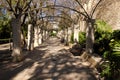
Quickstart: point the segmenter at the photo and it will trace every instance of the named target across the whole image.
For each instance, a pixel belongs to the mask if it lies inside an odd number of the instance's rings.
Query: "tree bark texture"
[[[11,22],[12,29],[13,37],[13,49],[12,53],[13,59],[14,62],[19,61],[21,61],[23,57],[22,53],[21,44],[22,43],[21,38],[21,24],[19,16],[18,18],[13,18]]]
[[[33,50],[33,28],[32,24],[28,24],[28,32],[27,37],[28,35],[27,47],[28,50]]]
[[[74,28],[74,42],[77,43],[79,42],[79,25],[75,25]]]
[[[42,32],[40,31],[43,31],[39,29],[39,45],[42,44]]]
[[[40,46],[39,45],[39,30],[38,26],[34,26],[34,47]]]
[[[86,52],[92,54],[93,52],[94,38],[94,19],[93,21],[87,22],[86,23],[87,28],[86,31]]]

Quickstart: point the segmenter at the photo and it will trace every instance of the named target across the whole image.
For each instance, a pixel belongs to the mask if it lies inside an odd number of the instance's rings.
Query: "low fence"
[[[12,38],[7,38],[9,39],[0,39],[0,44],[9,43],[12,41]]]
[[[9,50],[12,50],[12,38],[7,38],[9,39],[0,39],[0,44],[3,45],[1,44],[5,44],[9,43]]]

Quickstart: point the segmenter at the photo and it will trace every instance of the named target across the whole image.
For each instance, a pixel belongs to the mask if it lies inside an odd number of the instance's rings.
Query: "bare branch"
[[[98,6],[102,0],[99,0],[99,1],[96,5],[91,14],[91,18],[92,18],[95,11]]]
[[[18,12],[19,4],[20,4],[20,0],[18,0],[16,3],[15,10],[16,14]]]
[[[29,8],[32,1],[33,0],[31,0],[27,3],[26,3],[25,7],[23,7],[24,12],[26,12]]]
[[[81,3],[77,0],[75,0],[83,10],[88,18],[89,17],[91,17],[89,15]]]
[[[49,8],[55,6],[56,7],[60,7],[64,8],[77,12],[77,13],[82,15],[86,17],[86,18],[90,18],[88,16],[81,12],[77,10],[66,6],[58,5],[50,5],[42,8]]]
[[[10,12],[11,10],[14,14],[15,13],[14,9],[13,9],[11,0],[6,0],[6,1],[8,4],[10,8]]]

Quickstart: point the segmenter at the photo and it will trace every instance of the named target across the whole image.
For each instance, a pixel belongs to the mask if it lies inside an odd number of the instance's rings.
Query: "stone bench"
[[[84,61],[89,62],[89,66],[93,68],[97,68],[99,65],[99,64],[102,60],[102,59],[99,55],[95,54],[90,55],[92,54],[88,54],[85,52],[81,55],[81,59],[83,60],[84,63]]]

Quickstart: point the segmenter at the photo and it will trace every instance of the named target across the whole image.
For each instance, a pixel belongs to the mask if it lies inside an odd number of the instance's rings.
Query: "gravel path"
[[[95,69],[91,68],[88,66],[83,65],[83,63],[80,58],[75,58],[64,45],[60,44],[60,40],[56,38],[50,38],[50,39],[46,41],[46,42],[42,44],[38,47],[37,46],[34,50],[30,52],[28,56],[26,56],[25,60],[21,62],[17,63],[11,63],[4,65],[0,66],[0,80],[98,80],[97,77],[97,73]]]

